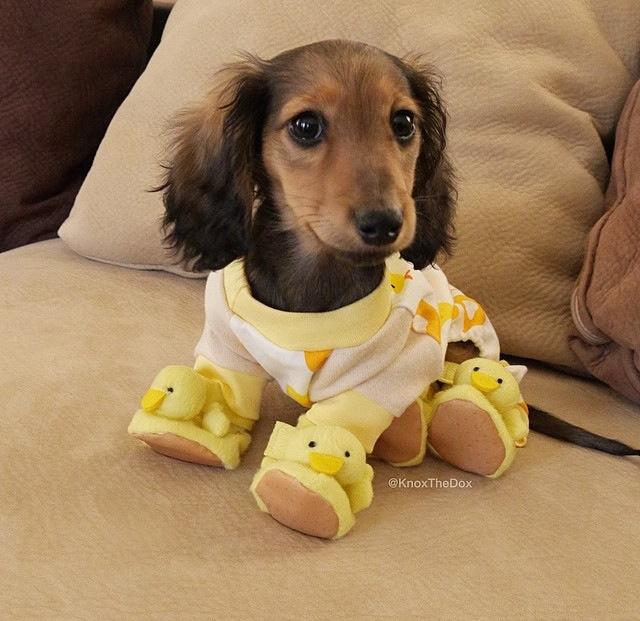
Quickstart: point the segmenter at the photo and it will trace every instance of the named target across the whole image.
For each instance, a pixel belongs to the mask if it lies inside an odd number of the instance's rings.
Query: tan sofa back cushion
[[[433,3],[404,0],[388,3],[232,0],[180,0],[174,8],[159,48],[110,126],[70,217],[60,230],[61,236],[77,253],[128,266],[181,271],[161,242],[162,197],[147,190],[159,182],[166,144],[162,134],[168,119],[179,109],[205,93],[215,71],[242,49],[265,57],[314,40],[339,37],[362,40],[399,55],[415,50],[423,52],[444,76],[444,95],[450,114],[450,151],[459,176],[458,244],[455,256],[445,267],[452,282],[483,302],[498,330],[505,351],[568,366],[580,367],[567,342],[571,324],[569,296],[581,263],[586,234],[600,215],[609,170],[602,140],[612,135],[619,112],[638,72],[637,43],[640,36],[640,5],[634,0],[571,0],[555,3],[513,3],[508,0],[475,0]]]

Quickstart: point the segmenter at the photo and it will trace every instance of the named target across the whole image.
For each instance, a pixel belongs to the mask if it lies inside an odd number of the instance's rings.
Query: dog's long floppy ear
[[[445,152],[446,142],[446,113],[438,89],[438,80],[428,66],[421,63],[419,57],[409,57],[397,62],[409,83],[413,96],[419,107],[420,113],[421,146],[416,166],[413,194],[416,211],[416,230],[413,243],[402,252],[402,256],[413,263],[416,269],[421,269],[434,262],[439,251],[449,252],[453,242],[453,222],[455,194],[453,173]]]
[[[261,150],[261,139],[264,120],[268,109],[268,84],[264,61],[247,56],[243,61],[228,66],[218,74],[218,84],[202,103],[181,113],[175,122],[175,136],[164,182],[160,189],[164,191],[165,214],[163,223],[167,241],[184,260],[190,261],[195,270],[219,269],[246,253],[253,202],[260,194],[263,181]]]

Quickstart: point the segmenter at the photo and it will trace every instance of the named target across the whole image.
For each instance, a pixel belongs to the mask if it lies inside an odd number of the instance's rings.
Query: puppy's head
[[[378,264],[396,250],[420,268],[433,261],[439,249],[447,249],[451,239],[452,198],[449,167],[445,155],[445,114],[431,74],[415,60],[402,60],[365,44],[343,41],[324,41],[285,52],[268,62],[250,57],[221,71],[217,86],[203,103],[185,113],[179,118],[176,142],[164,185],[168,238],[199,269],[218,269],[246,253],[251,239],[252,214],[267,200],[278,212],[278,225],[291,232],[301,250],[308,254],[331,254],[357,265]]]

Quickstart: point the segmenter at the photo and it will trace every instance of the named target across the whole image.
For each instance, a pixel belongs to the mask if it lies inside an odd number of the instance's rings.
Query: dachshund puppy
[[[219,83],[202,104],[182,114],[177,123],[177,137],[164,185],[168,239],[197,270],[219,270],[238,257],[245,257],[245,271],[254,297],[269,307],[288,311],[321,312],[342,307],[369,294],[382,281],[385,258],[399,250],[418,270],[433,262],[439,250],[448,250],[452,241],[453,187],[451,168],[445,154],[446,117],[433,74],[416,60],[403,60],[365,44],[338,40],[316,43],[284,52],[267,62],[250,56],[220,72]]]
[[[297,427],[307,430],[296,435],[277,424],[251,488],[261,509],[295,530],[330,538],[342,536],[353,524],[353,514],[371,503],[371,468],[358,469],[363,476],[356,482],[349,474],[357,453],[363,461],[366,452],[395,465],[418,464],[426,454],[429,386],[442,377],[445,354],[459,361],[479,354],[496,360],[499,355],[497,336],[480,305],[450,285],[434,262],[439,251],[447,251],[452,241],[454,192],[451,168],[445,153],[446,117],[433,74],[415,59],[403,60],[363,43],[325,41],[290,50],[268,61],[247,57],[220,73],[217,86],[203,102],[180,115],[176,138],[163,187],[166,210],[164,223],[170,244],[198,270],[211,270],[205,295],[206,327],[196,349],[196,371],[211,381],[211,395],[201,419],[203,431],[141,415],[147,433],[137,435],[162,453],[229,468],[236,467],[250,440],[249,432],[258,417],[261,392],[267,380],[274,379],[289,396],[307,408]],[[495,477],[509,466],[515,449],[509,433],[518,438],[527,433],[523,417],[517,414],[517,429],[507,432],[502,421],[493,425],[486,411],[472,405],[453,426],[448,415],[437,436],[454,448],[444,455],[454,465]],[[157,387],[152,392],[159,400],[180,387]],[[478,429],[489,439],[469,458],[469,448],[477,445]],[[349,439],[348,451],[335,438]],[[460,440],[460,436],[475,437],[476,444]]]
[[[495,478],[507,469],[530,429],[526,406],[517,389],[511,390],[504,417],[479,392],[497,394],[516,379],[500,375],[518,371],[504,362],[495,378],[472,363],[469,367],[476,394],[439,390],[437,381],[452,384],[456,366],[443,364],[446,359],[458,363],[477,356],[499,360],[499,343],[494,329],[479,304],[450,285],[434,262],[438,253],[450,250],[455,192],[451,168],[445,152],[446,117],[434,77],[417,59],[401,59],[362,43],[335,40],[316,43],[285,52],[268,61],[249,56],[223,70],[208,98],[178,117],[175,141],[163,186],[167,240],[197,270],[212,270],[207,282],[205,328],[196,349],[195,371],[208,380],[209,392],[198,423],[161,420],[157,414],[137,413],[130,431],[161,453],[200,463],[236,468],[251,439],[249,433],[258,417],[263,386],[271,379],[308,411],[300,417],[296,434],[277,424],[251,488],[259,507],[287,526],[305,533],[335,539],[350,530],[354,513],[372,502],[371,470],[363,460],[366,452],[399,467],[421,463],[428,445],[446,461],[465,470]],[[162,384],[150,391],[152,399],[175,399],[181,387]],[[575,432],[560,431],[554,435],[577,442]]]

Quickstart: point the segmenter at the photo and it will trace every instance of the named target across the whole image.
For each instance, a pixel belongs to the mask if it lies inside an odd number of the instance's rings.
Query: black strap
[[[567,422],[535,407],[528,405],[530,429],[551,437],[587,448],[593,449],[614,455],[625,456],[634,456],[640,455],[640,450],[631,447],[621,442],[591,432]]]

